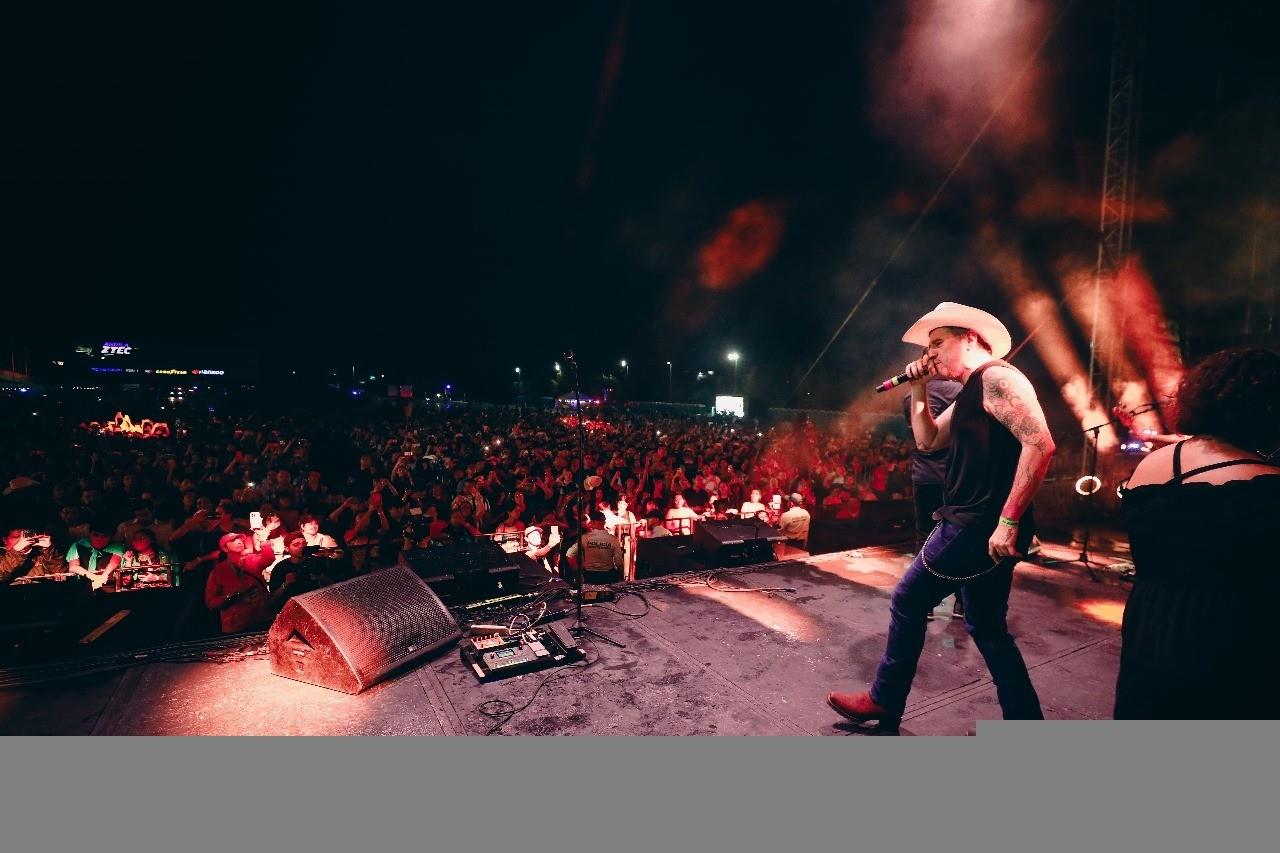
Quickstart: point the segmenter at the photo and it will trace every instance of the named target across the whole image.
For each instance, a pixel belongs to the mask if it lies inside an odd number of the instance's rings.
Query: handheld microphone
[[[883,382],[875,387],[876,393],[882,393],[909,381],[909,374],[903,373]]]

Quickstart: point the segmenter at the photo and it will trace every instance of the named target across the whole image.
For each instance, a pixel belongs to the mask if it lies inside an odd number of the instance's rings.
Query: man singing
[[[925,347],[925,354],[905,368],[911,384],[911,424],[917,448],[924,450],[950,446],[939,522],[896,587],[891,600],[891,620],[886,648],[870,690],[857,694],[830,692],[827,703],[845,718],[858,722],[878,721],[881,731],[897,731],[924,644],[927,614],[947,595],[961,590],[965,606],[965,625],[989,667],[1005,719],[1043,719],[1042,710],[1021,654],[1006,625],[1006,614],[1014,566],[1034,535],[1031,500],[1042,480],[1055,447],[1034,390],[1024,374],[1000,359],[1010,351],[1010,334],[999,320],[985,311],[946,301],[917,321],[902,340]],[[964,385],[956,399],[935,419],[928,406],[928,384],[931,379],[952,379]]]

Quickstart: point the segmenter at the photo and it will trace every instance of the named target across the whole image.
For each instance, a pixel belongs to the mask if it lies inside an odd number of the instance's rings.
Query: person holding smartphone
[[[273,559],[281,557],[285,552],[284,546],[282,524],[280,517],[274,513],[264,514],[256,512],[251,514],[250,525],[252,532],[252,547],[254,552],[267,552],[275,554]]]
[[[4,540],[4,550],[0,557],[0,585],[6,585],[19,577],[35,577],[62,573],[66,571],[65,561],[60,553],[52,547],[52,541],[49,534],[18,528],[8,530]]]
[[[372,566],[378,556],[376,552],[379,539],[389,531],[390,525],[382,503],[381,493],[376,491],[371,494],[362,511],[358,508],[351,527],[343,534],[343,539],[351,555],[353,567],[357,573],[362,573]]]
[[[226,634],[249,630],[264,624],[271,618],[269,594],[262,572],[271,561],[267,554],[256,554],[251,551],[250,536],[242,533],[228,533],[221,538],[219,546],[224,556],[210,574],[205,586],[204,596],[206,608],[218,613],[222,632]]]
[[[525,544],[525,556],[539,564],[550,574],[558,574],[558,559],[557,548],[561,542],[560,530],[558,525],[552,525],[550,535],[544,543],[543,528],[537,525],[531,525],[522,532]]]

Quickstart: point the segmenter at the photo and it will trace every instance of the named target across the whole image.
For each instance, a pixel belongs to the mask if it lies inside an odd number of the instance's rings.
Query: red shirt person
[[[269,595],[262,571],[273,562],[274,556],[271,552],[253,553],[246,534],[230,533],[223,536],[218,544],[224,555],[210,573],[205,590],[205,603],[207,608],[219,613],[222,632],[226,634],[249,630],[264,625],[271,617]]]

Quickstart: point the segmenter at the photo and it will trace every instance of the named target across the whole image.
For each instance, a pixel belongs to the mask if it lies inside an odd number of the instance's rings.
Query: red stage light
[[[774,256],[781,241],[784,223],[777,206],[760,201],[752,201],[732,211],[727,220],[699,251],[697,260],[700,282],[706,287],[717,290],[735,286],[763,269]]]

